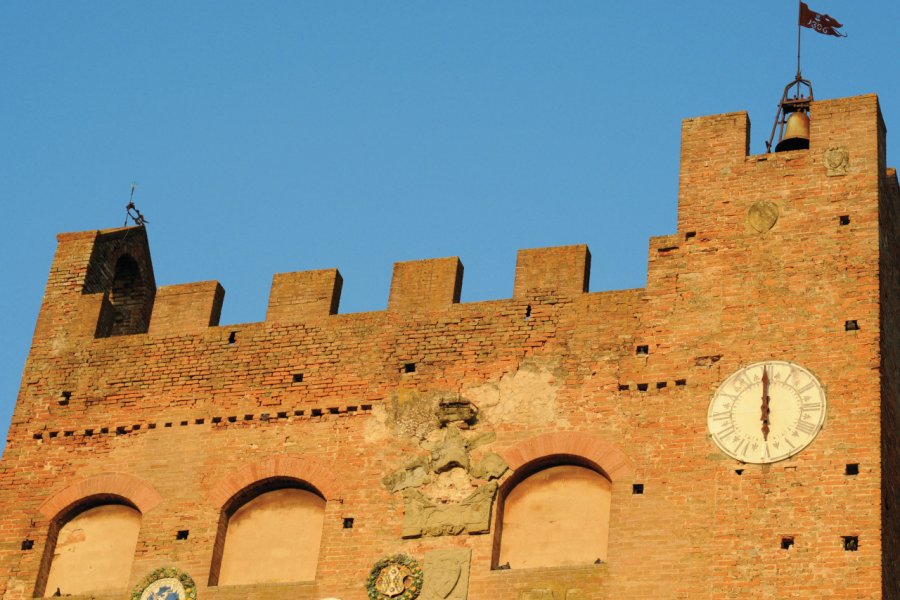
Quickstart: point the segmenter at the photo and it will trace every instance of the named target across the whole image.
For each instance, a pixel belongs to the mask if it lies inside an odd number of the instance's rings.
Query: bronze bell
[[[778,152],[796,150],[809,148],[809,139],[810,123],[808,114],[804,111],[791,112],[787,120],[783,138],[776,146],[775,151]]]

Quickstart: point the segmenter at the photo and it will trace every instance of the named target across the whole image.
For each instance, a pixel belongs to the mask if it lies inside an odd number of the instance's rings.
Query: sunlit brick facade
[[[275,275],[265,322],[219,326],[224,290],[214,281],[156,288],[144,227],[60,234],[0,471],[0,596],[11,600],[59,592],[106,599],[127,597],[149,574],[165,566],[190,575],[202,600],[366,598],[409,596],[419,567],[425,583],[420,597],[483,600],[565,600],[629,598],[900,598],[900,374],[900,200],[896,172],[885,165],[885,129],[875,95],[812,103],[810,149],[760,155],[748,154],[749,122],[744,112],[689,119],[683,123],[677,232],[650,240],[646,288],[589,293],[590,253],[585,245],[520,251],[511,299],[460,304],[463,267],[455,257],[396,264],[386,311],[338,314],[341,278],[336,269]],[[784,360],[813,372],[827,393],[827,418],[812,443],[790,458],[769,464],[745,463],[723,454],[713,441],[706,412],[722,381],[748,364]],[[384,578],[367,579],[377,562],[400,553],[416,562],[396,589]],[[105,537],[121,541],[139,518],[133,553],[109,550]],[[554,511],[511,492],[527,485]],[[543,513],[556,515],[540,535],[527,532]],[[123,566],[100,567],[104,551],[126,559]]]

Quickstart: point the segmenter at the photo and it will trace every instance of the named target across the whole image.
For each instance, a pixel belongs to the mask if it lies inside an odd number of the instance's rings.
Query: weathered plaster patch
[[[372,407],[371,418],[366,419],[364,427],[364,438],[366,442],[370,444],[385,440],[390,437],[390,430],[387,424],[387,410],[385,405],[377,404]]]
[[[427,434],[439,425],[435,412],[435,407],[440,398],[431,396],[423,396],[412,390],[400,390],[392,393],[386,405],[387,409],[387,418],[386,422],[395,434],[400,436],[424,439]]]
[[[465,393],[479,408],[485,421],[493,424],[506,423],[528,424],[558,422],[558,393],[565,375],[561,370],[558,361],[532,359],[524,362],[517,371],[503,375],[498,382],[490,382],[469,389]]]

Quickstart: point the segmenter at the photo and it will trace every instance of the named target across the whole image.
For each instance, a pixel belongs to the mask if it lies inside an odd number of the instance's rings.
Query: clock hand
[[[763,390],[762,391],[761,420],[762,422],[762,430],[764,441],[767,441],[769,430],[769,416],[770,412],[769,403],[770,400],[768,392],[769,382],[767,370],[764,366],[763,372],[762,383]]]

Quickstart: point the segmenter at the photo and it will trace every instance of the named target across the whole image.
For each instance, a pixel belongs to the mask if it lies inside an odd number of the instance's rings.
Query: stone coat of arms
[[[424,576],[418,562],[410,556],[399,554],[384,558],[376,563],[370,572],[367,582],[367,589],[369,600],[415,600],[421,592]]]
[[[845,147],[833,146],[827,149],[824,154],[824,161],[826,168],[826,176],[840,176],[848,174],[849,162],[849,154]]]

